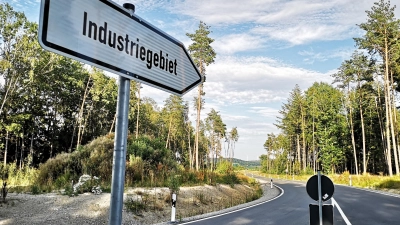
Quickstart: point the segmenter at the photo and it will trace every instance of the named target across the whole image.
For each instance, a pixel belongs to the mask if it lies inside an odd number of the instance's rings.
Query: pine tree
[[[213,63],[216,56],[214,49],[209,45],[215,40],[209,37],[210,32],[209,29],[210,27],[205,24],[204,22],[200,21],[199,27],[194,34],[186,34],[193,42],[188,49],[196,65],[199,69],[202,76],[205,76],[206,72],[205,67]],[[198,155],[199,147],[199,140],[200,118],[200,114],[202,107],[203,109],[204,101],[202,98],[205,94],[203,90],[203,83],[201,83],[198,88],[198,95],[195,99],[195,106],[197,113],[196,121],[195,144],[195,150],[196,170],[199,171],[199,153]]]

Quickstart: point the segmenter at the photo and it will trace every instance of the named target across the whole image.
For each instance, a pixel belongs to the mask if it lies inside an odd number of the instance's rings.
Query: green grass
[[[368,174],[364,175],[351,175],[347,172],[340,174],[327,174],[326,176],[330,178],[334,184],[350,185],[350,178],[352,186],[364,188],[381,189],[395,189],[400,190],[400,176],[394,176],[390,177],[388,176],[372,175]],[[284,175],[270,174],[258,172],[256,173],[263,176],[266,176],[267,178],[278,179],[282,179],[302,181],[307,181],[312,175]]]

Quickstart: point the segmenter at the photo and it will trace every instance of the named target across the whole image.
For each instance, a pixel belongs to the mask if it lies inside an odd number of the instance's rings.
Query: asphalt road
[[[284,194],[280,197],[272,201],[253,207],[203,220],[189,222],[183,224],[204,225],[217,225],[215,224],[228,225],[256,224],[265,225],[309,225],[309,203],[316,204],[316,202],[309,197],[306,191],[305,183],[296,182],[281,180],[275,180],[274,183],[284,190]],[[335,185],[335,191],[333,197],[343,212],[343,217],[336,205],[334,209],[334,225],[346,225],[350,224],[357,225],[400,225],[400,200],[399,196],[393,195],[391,196],[343,186]],[[332,204],[331,199],[324,204]],[[346,223],[345,217],[346,217],[350,223]]]

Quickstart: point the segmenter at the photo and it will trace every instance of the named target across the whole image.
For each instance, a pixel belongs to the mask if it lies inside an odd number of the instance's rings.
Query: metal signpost
[[[334,190],[334,185],[332,181],[327,177],[323,175],[318,170],[318,174],[313,176],[307,181],[306,188],[308,195],[314,200],[318,202],[318,205],[311,204],[309,205],[310,215],[310,225],[333,225],[333,205],[323,205],[323,201],[327,201],[333,196]]]
[[[181,96],[203,82],[201,75],[182,43],[142,19],[134,14],[134,6],[130,4],[124,4],[124,8],[113,2],[108,0],[41,0],[41,6],[39,28],[39,43],[45,49],[119,75],[119,81],[113,162],[109,225],[115,225],[122,224],[123,193],[125,180],[125,170],[127,141],[130,81],[132,79],[171,93]]]

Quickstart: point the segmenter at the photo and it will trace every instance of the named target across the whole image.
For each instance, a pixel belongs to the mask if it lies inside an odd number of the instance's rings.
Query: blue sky
[[[136,14],[177,39],[184,43],[186,47],[192,43],[185,33],[195,33],[200,20],[210,26],[210,37],[216,40],[212,45],[217,54],[214,64],[207,67],[207,80],[205,84],[205,108],[201,116],[203,120],[212,107],[219,112],[229,131],[232,127],[237,127],[240,137],[235,150],[235,157],[246,160],[256,160],[264,152],[263,145],[269,132],[280,133],[274,125],[279,110],[296,84],[304,91],[315,82],[332,82],[331,76],[345,59],[349,58],[355,49],[353,38],[361,36],[362,32],[356,25],[366,21],[366,10],[371,10],[374,0],[176,0],[115,0],[117,4],[132,3],[136,6]],[[0,0],[0,2],[8,2],[18,11],[24,11],[30,21],[39,21],[40,0]],[[166,93],[145,85],[140,95],[153,98],[162,106]],[[192,107],[193,98],[197,93],[197,87],[183,97],[189,102]],[[396,10],[396,18],[400,17],[400,5]],[[191,108],[193,122],[195,117],[193,108]]]

